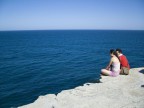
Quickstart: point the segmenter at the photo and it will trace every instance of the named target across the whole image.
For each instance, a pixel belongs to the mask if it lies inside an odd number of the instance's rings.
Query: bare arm
[[[110,69],[110,65],[111,66],[113,61],[112,58],[111,59],[107,67],[106,68],[108,71]]]

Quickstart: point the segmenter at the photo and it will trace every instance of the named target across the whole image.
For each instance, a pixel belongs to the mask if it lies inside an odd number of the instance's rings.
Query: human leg
[[[102,75],[105,75],[110,76],[111,75],[111,71],[104,69],[102,69],[101,72]]]

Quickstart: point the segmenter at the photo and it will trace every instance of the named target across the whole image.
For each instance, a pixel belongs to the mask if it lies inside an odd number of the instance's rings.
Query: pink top
[[[120,63],[118,62],[114,62],[116,63],[112,63],[112,70],[110,71],[115,72],[120,72]]]

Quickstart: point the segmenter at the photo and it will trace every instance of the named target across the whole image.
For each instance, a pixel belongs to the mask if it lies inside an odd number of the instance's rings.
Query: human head
[[[115,51],[114,49],[110,49],[110,55],[113,56]]]
[[[122,50],[118,48],[117,50],[116,48],[116,51],[118,55],[122,54]]]
[[[110,49],[110,54],[112,54],[115,50],[114,49]]]
[[[119,62],[120,60],[117,53],[114,49],[111,49],[110,52],[111,57],[114,56],[116,56],[118,58]]]

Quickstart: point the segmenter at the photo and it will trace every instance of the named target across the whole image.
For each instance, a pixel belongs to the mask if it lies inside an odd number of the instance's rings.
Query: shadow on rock
[[[95,79],[88,81],[88,83],[103,83],[99,80],[101,79]]]
[[[139,72],[144,74],[144,69],[140,70]]]
[[[141,85],[141,87],[144,87],[144,85]]]

